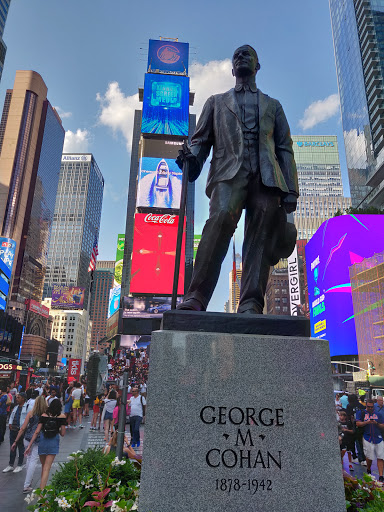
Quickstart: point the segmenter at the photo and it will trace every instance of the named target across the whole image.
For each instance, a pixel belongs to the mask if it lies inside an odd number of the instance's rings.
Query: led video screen
[[[168,135],[187,136],[189,128],[189,78],[182,76],[147,74],[145,76],[142,119],[142,126],[141,131],[145,134],[159,134]]]
[[[68,308],[79,309],[83,309],[84,305],[84,296],[85,288],[81,287],[71,287],[59,285],[53,285],[51,306],[54,308],[66,309]]]
[[[169,208],[176,209],[180,209],[180,204],[182,181],[182,172],[177,165],[174,160],[162,158],[151,158],[145,157],[140,159],[138,183],[137,202],[137,207]]]
[[[133,297],[125,296],[123,299],[123,318],[135,318],[139,317],[144,318],[161,317],[164,312],[171,310],[171,297],[160,297],[156,296],[146,297]],[[177,302],[181,302],[181,298],[177,298]]]
[[[110,289],[109,297],[108,310],[107,318],[109,318],[118,310],[120,306],[121,286],[122,285],[118,285]]]
[[[148,63],[148,71],[154,72],[155,71],[163,71],[169,73],[183,73],[188,74],[189,43],[173,42],[161,40],[149,40]]]
[[[323,223],[305,247],[311,327],[311,335],[315,338],[323,338],[329,340],[331,356],[344,355],[353,355],[358,353],[357,329],[363,327],[358,322],[367,321],[366,313],[372,313],[382,319],[382,310],[384,298],[384,286],[377,277],[377,286],[373,284],[379,271],[380,263],[384,256],[384,215],[345,215],[332,218]],[[370,331],[372,339],[376,338],[374,329],[384,329],[373,321],[366,324],[362,332]]]
[[[135,214],[135,221],[132,256],[130,288],[130,293],[139,294],[168,295],[172,294],[173,280],[176,250],[176,243],[178,227],[178,216],[167,214],[156,214],[152,213],[144,214]],[[185,265],[185,224],[184,229],[181,256],[178,289],[178,294],[182,295],[184,291]]]
[[[181,150],[182,145],[183,141],[179,139],[177,140],[165,140],[156,138],[152,138],[142,137],[142,151],[141,156],[146,157],[151,157],[156,158],[160,156],[166,159],[171,159],[175,160],[177,158],[179,150]]]

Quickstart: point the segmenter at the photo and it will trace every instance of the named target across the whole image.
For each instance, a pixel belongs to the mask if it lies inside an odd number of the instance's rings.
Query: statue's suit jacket
[[[218,182],[232,179],[239,170],[243,162],[244,144],[240,114],[240,110],[235,96],[236,90],[232,89],[225,93],[211,96],[204,105],[194,134],[191,140],[191,151],[197,157],[201,170],[213,145],[213,155],[207,181],[206,192],[209,198],[214,184]],[[283,198],[289,193],[299,196],[299,192],[296,166],[293,152],[289,126],[282,108],[279,102],[258,90],[259,122],[259,156],[260,170],[262,182],[265,186],[279,189]]]

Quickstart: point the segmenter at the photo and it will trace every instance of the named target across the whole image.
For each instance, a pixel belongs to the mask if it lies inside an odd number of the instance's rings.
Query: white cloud
[[[60,107],[56,106],[54,108],[57,112],[61,119],[68,118],[70,118],[72,116],[72,112],[67,112],[63,111]]]
[[[195,100],[194,105],[190,111],[199,115],[206,100],[213,94],[223,93],[234,86],[234,79],[231,72],[232,68],[232,63],[230,59],[226,59],[221,61],[211,61],[203,65],[197,62],[192,63],[190,67],[191,90],[195,91]]]
[[[78,129],[75,133],[70,130],[66,131],[63,152],[68,153],[84,153],[88,152],[90,141],[90,135],[88,131],[84,130]]]
[[[100,124],[112,128],[114,133],[121,133],[125,138],[128,152],[131,152],[131,147],[134,118],[134,111],[141,108],[139,101],[139,97],[138,93],[127,97],[121,90],[118,82],[110,82],[104,95],[97,93],[96,99],[101,104],[101,111],[99,117]]]
[[[128,187],[122,188],[120,187],[117,191],[116,188],[111,184],[106,182],[104,186],[104,197],[108,197],[112,202],[117,203],[122,203],[124,204],[128,195]]]
[[[303,117],[299,122],[300,127],[306,130],[312,128],[318,124],[326,121],[335,115],[339,112],[339,108],[340,102],[338,94],[333,94],[324,99],[316,101],[312,103],[305,109]]]

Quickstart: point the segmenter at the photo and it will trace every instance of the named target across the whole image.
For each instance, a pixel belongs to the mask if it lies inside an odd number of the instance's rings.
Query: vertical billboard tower
[[[189,139],[195,128],[195,116],[189,114],[189,106],[193,104],[193,94],[189,89],[188,63],[189,45],[178,40],[149,40],[148,64],[144,82],[144,88],[139,89],[139,96],[143,104],[143,110],[135,112],[125,242],[122,278],[122,296],[127,298],[124,303],[145,298],[144,302],[151,310],[161,304],[170,303],[169,297],[172,293],[173,275],[175,261],[177,232],[180,208],[182,173],[175,162],[182,144]],[[189,183],[185,226],[182,250],[178,294],[183,295],[192,274],[193,262],[194,185]]]

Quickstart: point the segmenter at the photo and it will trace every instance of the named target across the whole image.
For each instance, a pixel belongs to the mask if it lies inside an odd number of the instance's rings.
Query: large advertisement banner
[[[176,249],[176,244],[179,219],[177,215],[148,213],[149,214],[135,214],[135,222],[132,257],[130,288],[130,294],[172,295],[172,291]],[[178,290],[179,295],[184,294],[185,262],[185,224],[182,244]]]
[[[164,312],[171,310],[171,297],[133,297],[125,296],[123,299],[123,318],[132,318],[139,317],[144,318],[161,317]],[[181,298],[178,298],[177,302],[181,302]]]
[[[124,256],[125,234],[118,234],[117,248],[116,253],[115,268],[114,283],[114,287],[121,285],[122,278],[123,260]]]
[[[358,353],[356,327],[363,319],[366,323],[362,332],[368,333],[373,344],[375,337],[384,337],[382,321],[383,315],[384,291],[379,279],[380,267],[374,260],[383,259],[384,247],[384,215],[345,215],[332,218],[323,223],[305,247],[311,329],[311,336],[317,338],[324,338],[329,341],[331,356],[342,355],[354,355]],[[370,271],[364,276],[364,267]]]
[[[3,263],[2,268],[5,273],[6,273],[6,277],[10,278],[12,270],[16,249],[16,242],[12,239],[8,238],[0,237],[0,261]]]
[[[161,158],[174,160],[177,158],[179,151],[182,148],[183,142],[182,140],[166,140],[155,138],[142,137],[142,155],[140,156],[146,157]]]
[[[49,308],[32,299],[26,299],[25,302],[27,311],[31,311],[44,317],[45,318],[49,318]]]
[[[81,287],[73,287],[58,285],[53,285],[51,307],[58,309],[83,309],[84,303],[84,294],[85,288]]]
[[[189,47],[189,43],[173,42],[161,40],[149,40],[148,63],[148,72],[158,72],[177,73],[175,74],[183,73],[188,74]]]
[[[151,158],[145,157],[140,159],[140,164],[138,182],[137,207],[167,208],[180,209],[180,204],[182,181],[182,172],[177,165],[174,159],[156,158]]]
[[[121,289],[121,285],[116,286],[110,290],[109,299],[108,311],[107,318],[109,318],[119,309],[120,305]]]
[[[80,378],[81,370],[81,365],[82,359],[69,359],[68,368],[68,379],[67,377],[68,382],[75,381],[79,382]]]
[[[189,78],[184,76],[145,74],[142,121],[141,132],[145,134],[160,134],[167,135],[188,136],[189,124]]]

